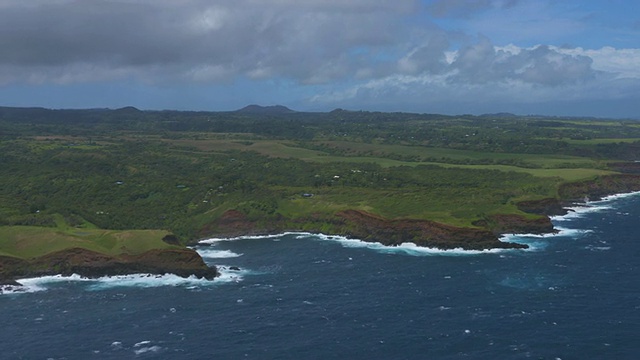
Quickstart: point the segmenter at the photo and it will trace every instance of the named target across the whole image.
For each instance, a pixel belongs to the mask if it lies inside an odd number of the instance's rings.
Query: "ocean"
[[[552,219],[559,233],[545,236],[509,235],[504,239],[530,244],[529,250],[444,251],[406,246],[395,248],[336,237],[296,233],[277,236],[206,240],[196,248],[209,264],[219,265],[224,275],[213,281],[165,276],[136,275],[89,280],[77,276],[28,279],[20,291],[5,291],[0,297],[0,317],[3,321],[0,352],[1,359],[425,359],[636,359],[640,350],[640,287],[638,263],[640,252],[640,198],[637,193],[576,206],[570,214]]]

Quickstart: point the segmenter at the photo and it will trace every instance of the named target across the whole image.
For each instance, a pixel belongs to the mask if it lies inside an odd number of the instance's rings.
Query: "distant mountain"
[[[479,117],[483,117],[502,118],[514,118],[519,116],[517,115],[512,113],[506,112],[501,112],[499,113],[492,113],[479,115]]]
[[[113,110],[117,113],[129,113],[136,114],[141,112],[141,110],[140,110],[135,107],[131,106],[126,106],[128,107],[124,107],[117,109]]]
[[[266,106],[262,106],[253,104],[245,107],[235,111],[240,113],[255,114],[279,114],[292,113],[296,111],[290,109],[285,106],[280,105]]]

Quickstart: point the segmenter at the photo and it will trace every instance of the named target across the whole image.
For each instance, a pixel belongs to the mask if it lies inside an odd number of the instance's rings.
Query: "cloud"
[[[467,104],[500,106],[507,103],[538,104],[547,101],[591,99],[630,99],[640,92],[640,49],[605,46],[594,48],[557,45],[564,34],[580,34],[586,26],[580,14],[565,13],[552,2],[526,2],[514,0],[435,0],[428,3],[416,0],[217,0],[0,0],[0,86],[16,85],[132,84],[154,88],[250,86],[268,90],[268,84],[283,84],[297,103],[331,107],[382,106],[419,110],[420,106]],[[284,94],[286,90],[276,89],[273,93]]]
[[[490,9],[508,9],[518,4],[519,0],[436,0],[427,7],[435,17],[459,17],[466,18],[476,13]]]
[[[585,49],[580,47],[572,48],[549,47],[562,54],[567,54],[575,56],[582,56],[590,58],[593,62],[592,67],[596,70],[606,72],[614,75],[618,78],[629,78],[640,79],[640,68],[638,65],[640,62],[640,49],[617,49],[610,46],[606,46],[599,49]]]
[[[458,71],[454,80],[475,83],[481,83],[512,80],[521,82],[551,86],[587,81],[597,75],[596,71],[591,67],[592,61],[590,57],[579,54],[564,53],[545,45],[541,45],[526,49],[518,49],[514,52],[497,49],[487,38],[482,38],[478,43],[464,48],[460,50],[451,66]]]
[[[415,0],[386,1],[378,0],[336,1],[244,0],[211,2],[202,0],[162,1],[105,0],[87,1],[27,1],[0,1],[0,45],[4,49],[0,54],[0,77],[27,81],[35,71],[41,81],[46,81],[46,68],[50,69],[50,81],[57,81],[60,72],[95,67],[105,69],[114,76],[132,76],[145,81],[214,81],[236,76],[245,76],[256,79],[277,76],[288,77],[303,83],[321,83],[353,74],[359,69],[371,65],[369,59],[348,56],[355,51],[373,51],[377,48],[393,46],[403,34],[402,20],[416,5]],[[164,68],[164,75],[159,77],[156,68]],[[18,71],[7,75],[8,70]]]
[[[447,35],[443,31],[438,31],[430,34],[423,40],[421,44],[412,49],[398,61],[398,72],[405,74],[417,74],[422,72],[439,73],[443,71],[447,64],[446,52],[450,49],[450,42]]]
[[[597,50],[586,50],[579,48],[563,48],[540,45],[524,48],[513,45],[502,47],[495,46],[486,37],[480,37],[477,42],[447,54],[446,59],[438,58],[437,66],[426,66],[419,70],[413,66],[410,71],[393,74],[338,90],[332,89],[311,98],[311,102],[346,106],[354,103],[364,108],[375,108],[383,110],[407,110],[423,112],[467,113],[490,112],[497,106],[504,110],[519,104],[512,112],[544,113],[540,104],[555,103],[557,112],[562,102],[587,105],[595,101],[624,100],[629,108],[613,110],[628,116],[632,112],[630,104],[637,103],[640,90],[640,72],[635,65],[640,61],[640,49],[616,49],[608,47]],[[403,68],[407,58],[416,53],[411,51],[408,56],[399,60],[399,68]],[[597,111],[592,106],[583,108]]]

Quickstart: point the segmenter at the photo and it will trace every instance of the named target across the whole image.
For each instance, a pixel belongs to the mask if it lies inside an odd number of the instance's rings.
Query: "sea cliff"
[[[473,223],[474,227],[459,227],[423,219],[388,219],[372,213],[356,209],[338,211],[331,216],[315,214],[307,217],[288,219],[280,216],[267,220],[252,220],[242,212],[235,209],[228,210],[222,216],[200,228],[200,237],[224,237],[273,234],[288,231],[303,231],[317,233],[330,233],[393,246],[408,242],[414,243],[419,246],[447,249],[460,248],[468,250],[478,250],[500,248],[527,248],[527,245],[500,241],[499,236],[506,233],[550,233],[555,231],[549,217],[553,215],[566,214],[566,206],[575,201],[594,200],[613,194],[640,191],[640,175],[621,174],[599,177],[589,180],[567,183],[560,186],[557,197],[520,202],[516,204],[521,214],[497,214],[489,215]],[[76,274],[91,277],[137,273],[163,274],[170,273],[185,277],[192,275],[212,279],[218,275],[216,268],[207,266],[197,252],[188,248],[177,247],[170,249],[155,249],[136,255],[123,254],[116,256],[108,255],[81,248],[71,248],[54,252],[32,259],[24,259],[8,256],[0,256],[0,284],[15,284],[15,279],[57,274],[67,275]]]
[[[262,223],[250,220],[247,216],[236,210],[229,210],[218,219],[206,225],[201,231],[201,237],[231,237],[249,235],[265,235],[274,234],[290,231],[302,231],[314,233],[327,233],[345,236],[371,242],[378,242],[385,245],[394,246],[407,242],[415,243],[420,246],[447,249],[461,248],[468,250],[479,250],[497,248],[527,248],[527,245],[500,241],[497,233],[491,229],[484,227],[458,227],[427,220],[415,219],[389,219],[367,212],[359,210],[349,210],[339,211],[333,217],[319,216],[311,216],[306,218],[290,219],[280,219],[269,222],[266,226]],[[551,228],[546,225],[539,230],[548,232]],[[519,224],[527,221],[519,219]],[[506,219],[503,225],[508,228]]]
[[[565,208],[577,200],[582,201],[586,198],[593,200],[612,194],[640,191],[640,175],[621,174],[604,176],[578,182],[566,183],[560,186],[557,197],[518,202],[516,205],[521,214],[497,214],[489,215],[473,223],[474,227],[459,227],[427,220],[413,219],[387,219],[375,214],[359,210],[343,210],[330,217],[313,215],[305,218],[287,219],[280,217],[267,222],[251,220],[243,213],[234,209],[226,211],[223,215],[214,221],[205,225],[200,231],[200,237],[231,237],[247,235],[265,235],[279,233],[286,231],[305,231],[314,233],[330,233],[393,246],[408,242],[421,246],[443,249],[461,248],[467,250],[478,250],[500,248],[528,248],[525,244],[505,242],[498,239],[504,234],[521,233],[540,234],[556,232],[549,216],[562,215],[569,211]]]
[[[213,279],[218,275],[217,268],[207,266],[197,252],[189,248],[162,249],[150,250],[141,254],[133,255],[124,254],[117,256],[108,255],[81,248],[71,248],[54,252],[32,259],[24,259],[8,256],[0,256],[0,284],[17,284],[15,279],[59,274],[64,275],[76,274],[92,278],[104,276],[122,275],[136,273],[162,274],[169,273],[184,277],[193,276],[201,278]]]

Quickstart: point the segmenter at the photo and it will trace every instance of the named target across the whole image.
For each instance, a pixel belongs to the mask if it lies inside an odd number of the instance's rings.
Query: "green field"
[[[185,244],[208,235],[212,225],[228,210],[236,210],[264,229],[275,223],[287,228],[332,230],[331,222],[339,211],[352,209],[365,211],[389,219],[421,219],[468,227],[499,213],[529,217],[517,207],[519,201],[558,198],[561,185],[617,173],[622,163],[633,172],[640,148],[640,125],[631,121],[526,117],[504,118],[418,114],[350,112],[272,114],[141,112],[122,118],[121,113],[104,110],[67,112],[50,110],[8,109],[0,119],[0,254],[29,258],[70,247],[77,246],[108,254],[133,253],[169,246],[160,239],[173,233]]]
[[[0,226],[0,254],[27,259],[34,258],[53,252],[74,247],[82,248],[109,255],[132,254],[139,254],[151,249],[168,248],[172,247],[161,240],[168,232],[157,230],[131,230],[123,231],[92,229],[61,229],[29,226]]]
[[[324,163],[340,162],[359,163],[372,163],[384,167],[430,165],[468,169],[481,169],[522,172],[540,177],[557,177],[567,181],[575,181],[614,173],[603,169],[602,161],[576,156],[545,154],[521,154],[480,152],[419,146],[381,145],[337,141],[321,142],[341,151],[346,155],[332,155],[326,152],[304,148],[296,147],[296,143],[290,141],[256,140],[243,142],[236,140],[180,140],[171,142],[177,145],[191,147],[207,152],[223,152],[232,150],[241,151],[253,151],[266,156],[286,158],[292,158],[308,161]],[[498,162],[508,160],[521,163],[525,166],[491,164],[487,165],[472,165],[448,163],[452,160],[466,161],[485,160],[489,162]],[[437,158],[442,160],[438,162],[430,161],[405,161],[388,158],[395,156],[417,156]],[[364,157],[363,153],[369,154]]]

